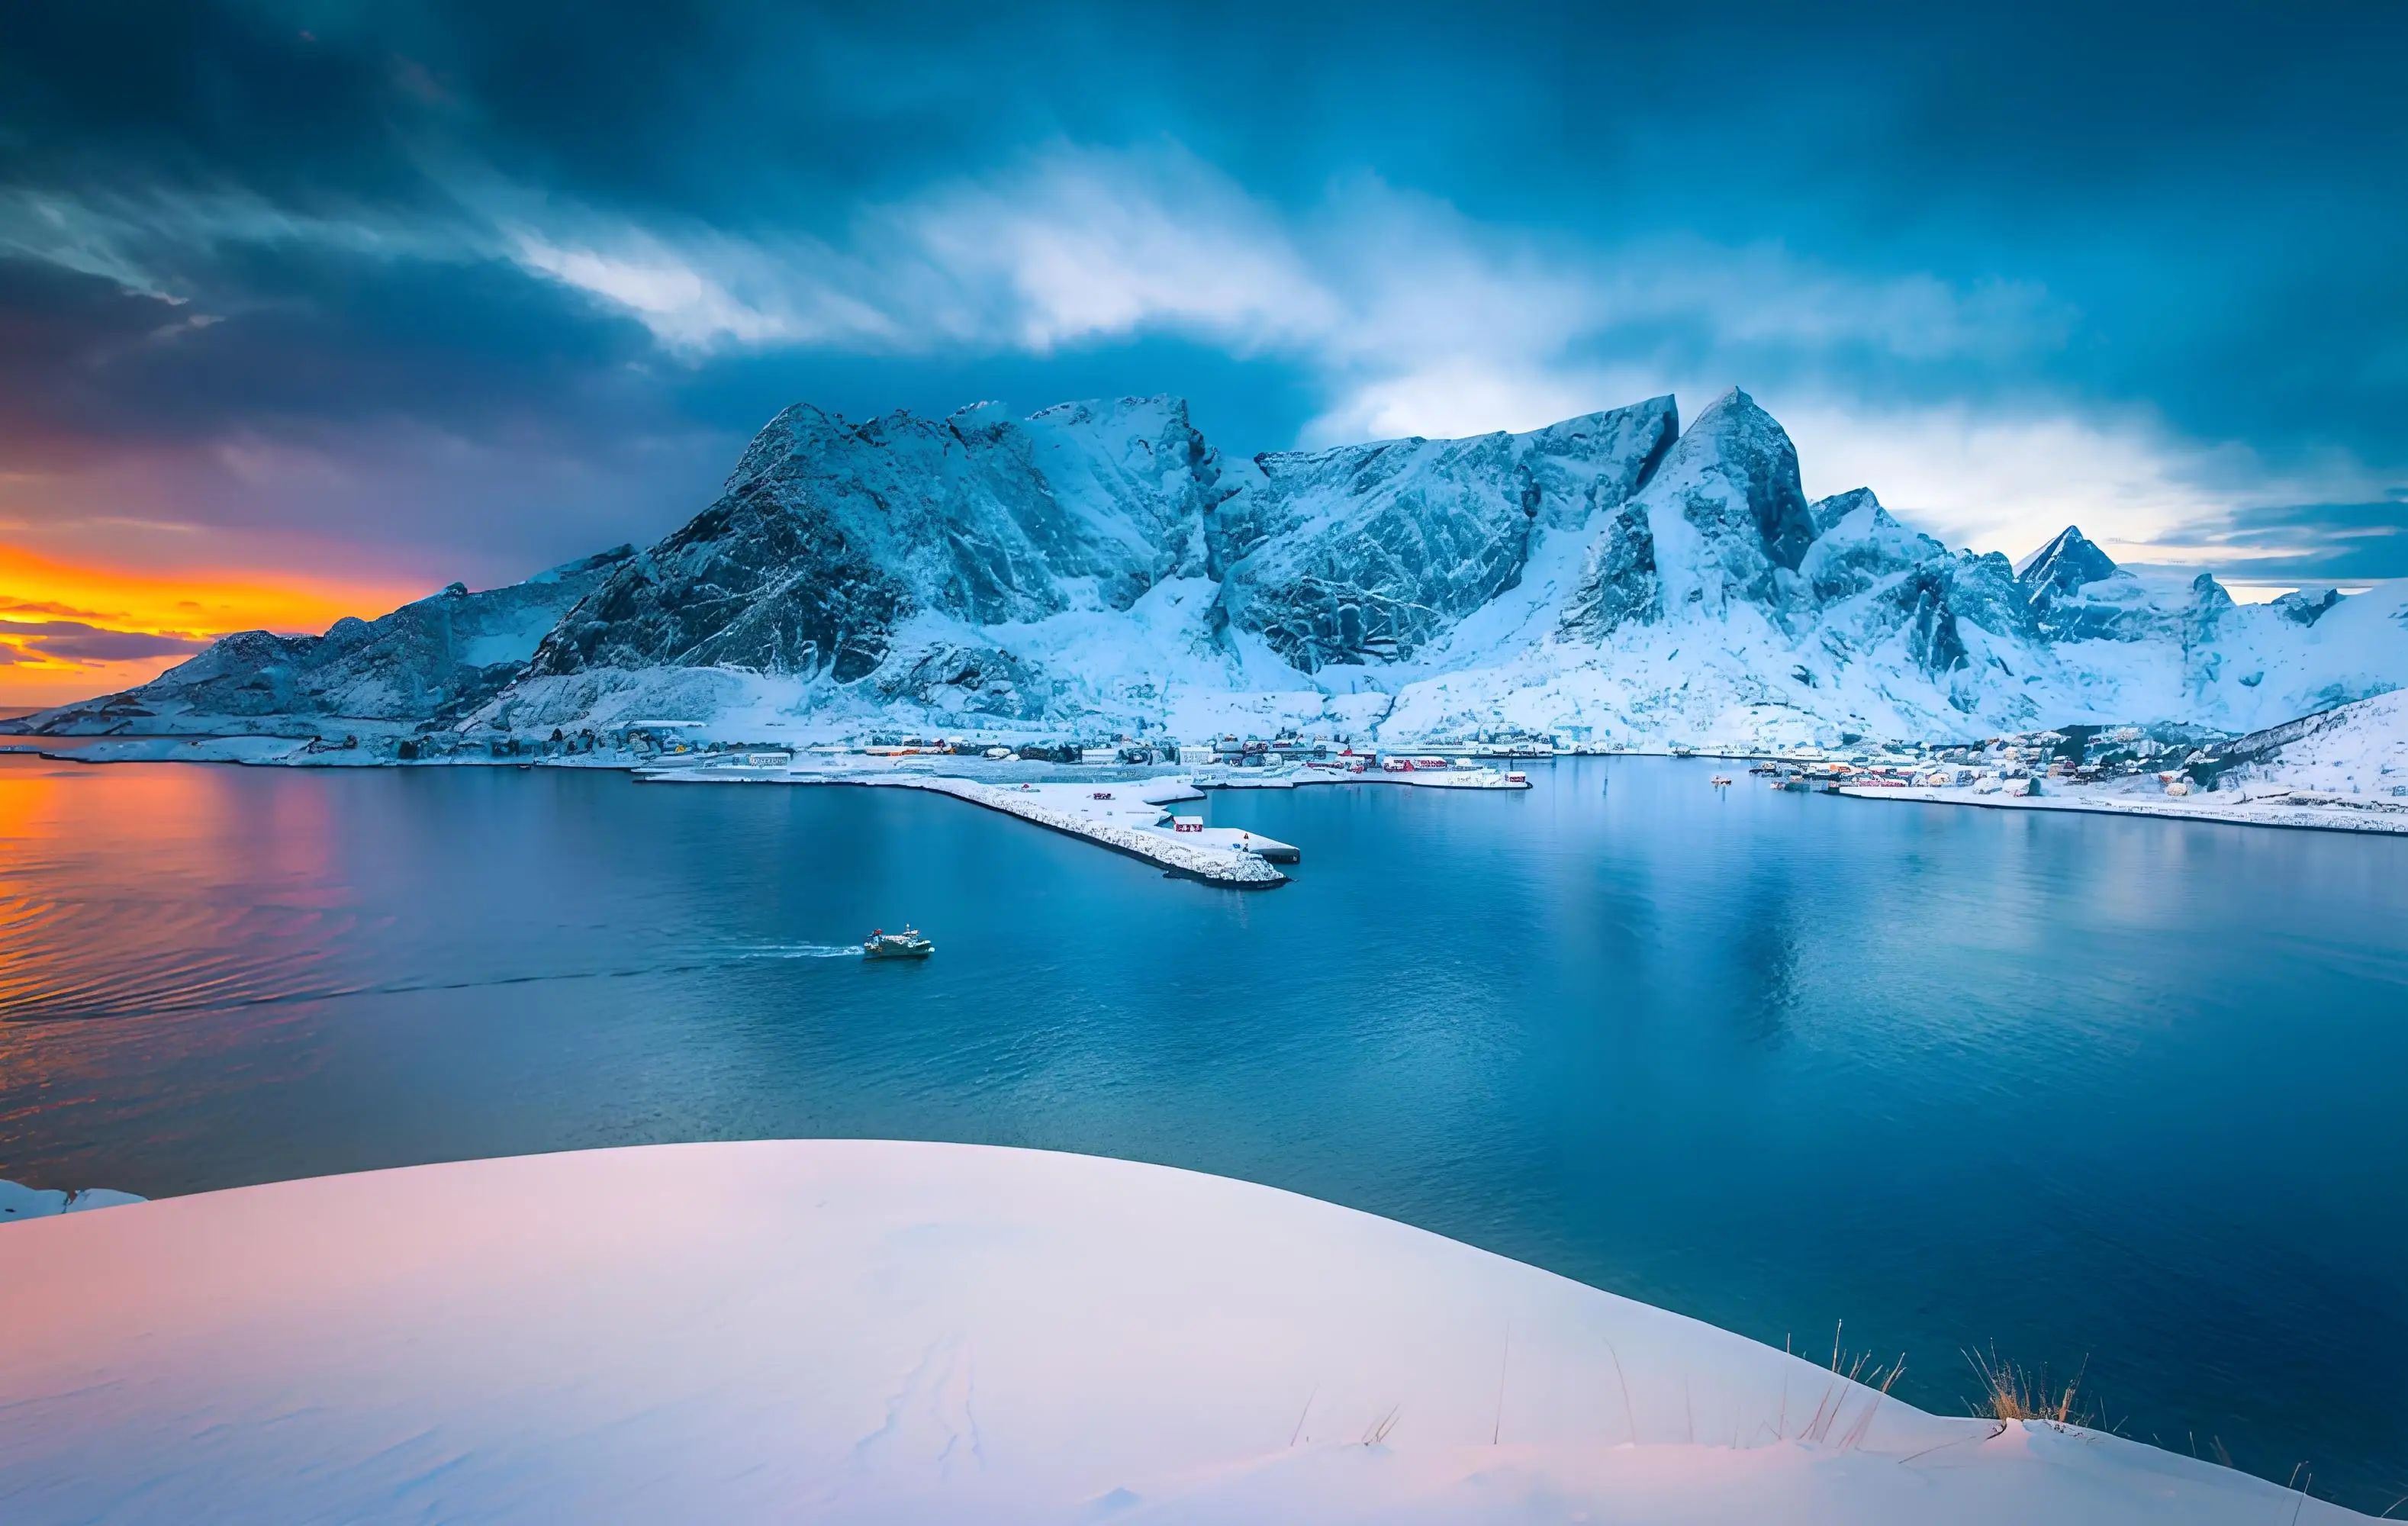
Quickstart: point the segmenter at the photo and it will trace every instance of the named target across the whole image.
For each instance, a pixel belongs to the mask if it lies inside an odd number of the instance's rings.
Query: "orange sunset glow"
[[[0,543],[0,708],[23,709],[59,704],[138,684],[187,657],[208,640],[236,630],[262,628],[289,633],[319,632],[347,613],[370,619],[429,591],[425,588],[203,569],[174,575],[66,564]],[[161,638],[155,652],[128,657],[107,655],[106,647],[139,645],[138,637]]]

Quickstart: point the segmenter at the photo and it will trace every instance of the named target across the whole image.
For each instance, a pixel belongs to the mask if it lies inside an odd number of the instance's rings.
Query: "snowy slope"
[[[1660,398],[1526,434],[1392,441],[1225,463],[1171,397],[1067,404],[1018,421],[985,404],[938,421],[898,412],[857,424],[798,405],[760,432],[713,505],[647,551],[609,561],[582,602],[529,586],[473,597],[509,604],[490,645],[433,631],[437,599],[304,643],[237,637],[136,694],[36,719],[48,727],[147,727],[188,730],[309,730],[332,713],[497,734],[680,719],[733,741],[813,740],[924,730],[1004,736],[1268,732],[1290,726],[1399,742],[1506,728],[1644,746],[1963,739],[2065,724],[2178,723],[2240,734],[2408,684],[2408,583],[2348,597],[2322,589],[2244,608],[2209,577],[2165,591],[2143,583],[2071,526],[2021,563],[1951,549],[1899,522],[1867,488],[1808,503],[1786,431],[1736,389],[1680,430],[1672,399]]]
[[[2366,1519],[2234,1471],[2094,1432],[1930,1416],[1772,1347],[1385,1219],[1225,1178],[1121,1161],[987,1146],[791,1140],[595,1150],[286,1182],[58,1218],[0,1231],[0,1274],[14,1317],[0,1348],[0,1496],[21,1526],[70,1521],[1597,1521],[2255,1526]]]
[[[2408,689],[2369,698],[2239,739],[2219,751],[2227,756],[2243,760],[2222,783],[2222,787],[2244,786],[2254,794],[2261,785],[2357,797],[2408,798]]]

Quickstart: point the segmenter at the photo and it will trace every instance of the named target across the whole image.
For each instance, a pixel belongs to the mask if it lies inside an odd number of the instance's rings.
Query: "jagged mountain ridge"
[[[1602,740],[1756,742],[1970,736],[2076,721],[2170,721],[2243,731],[2408,684],[2408,586],[2239,606],[2208,576],[2177,593],[2153,592],[2071,527],[2023,563],[1950,549],[1899,523],[1868,488],[1807,501],[1793,442],[1771,416],[1734,388],[1683,430],[1669,396],[1517,435],[1391,441],[1226,462],[1171,397],[1067,404],[1020,421],[987,404],[937,421],[899,412],[857,424],[800,405],[765,426],[710,508],[648,550],[612,562],[512,677],[456,725],[473,730],[607,725],[638,717],[692,719],[731,737],[834,737],[887,728],[1042,733],[1326,727],[1396,740],[1506,727]],[[242,637],[185,666],[240,669]]]
[[[947,560],[875,559],[904,569],[883,660],[854,676],[585,666],[573,674],[532,672],[480,714],[481,723],[520,727],[668,707],[767,734],[877,727],[1197,731],[1312,723],[1406,738],[1503,727],[1638,740],[1960,736],[2084,719],[2179,720],[2237,730],[2408,682],[2408,641],[2371,606],[2322,637],[2280,611],[2238,608],[2210,578],[2172,599],[2156,597],[2072,529],[2017,571],[2003,556],[1956,552],[1899,524],[1867,488],[1808,503],[1786,431],[1736,389],[1682,431],[1670,397],[1519,435],[1404,440],[1223,462],[1168,398],[1100,405],[983,425],[999,457],[1015,463],[1009,516],[1022,525],[1065,524],[1031,543],[1091,542],[1089,492],[1134,459],[1149,463],[1147,511],[1112,519],[1134,568],[1116,598],[1085,585],[994,617],[927,572]],[[908,469],[878,446],[907,427],[898,420],[864,436],[849,465],[867,481]],[[1050,457],[1014,442],[1022,430],[1049,440]],[[1185,450],[1160,448],[1173,418]],[[1080,490],[1054,491],[1067,463]]]

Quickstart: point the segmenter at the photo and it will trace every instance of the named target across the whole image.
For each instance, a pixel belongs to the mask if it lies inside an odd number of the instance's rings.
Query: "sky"
[[[1171,392],[1226,453],[1526,427],[1673,392],[1685,418],[1740,384],[1788,426],[1812,494],[1870,484],[1901,518],[1952,543],[2023,555],[2071,522],[2137,568],[2215,571],[2243,595],[2408,574],[2408,7],[1901,7],[939,6],[87,3],[16,9],[0,34],[0,703],[45,703],[140,681],[226,628],[315,629],[464,581],[489,586],[619,541],[649,542],[706,506],[753,429],[798,399],[852,415]]]

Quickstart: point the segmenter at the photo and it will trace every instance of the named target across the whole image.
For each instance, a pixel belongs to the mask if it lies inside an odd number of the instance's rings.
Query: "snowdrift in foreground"
[[[2103,1434],[1928,1416],[1751,1341],[1395,1223],[1259,1187],[1125,1161],[971,1146],[861,1141],[669,1145],[463,1163],[244,1188],[33,1225],[0,1236],[0,1274],[16,1317],[0,1352],[0,1490],[13,1520],[1142,1520],[1821,1522],[2312,1522],[2366,1519],[2240,1474]]]

